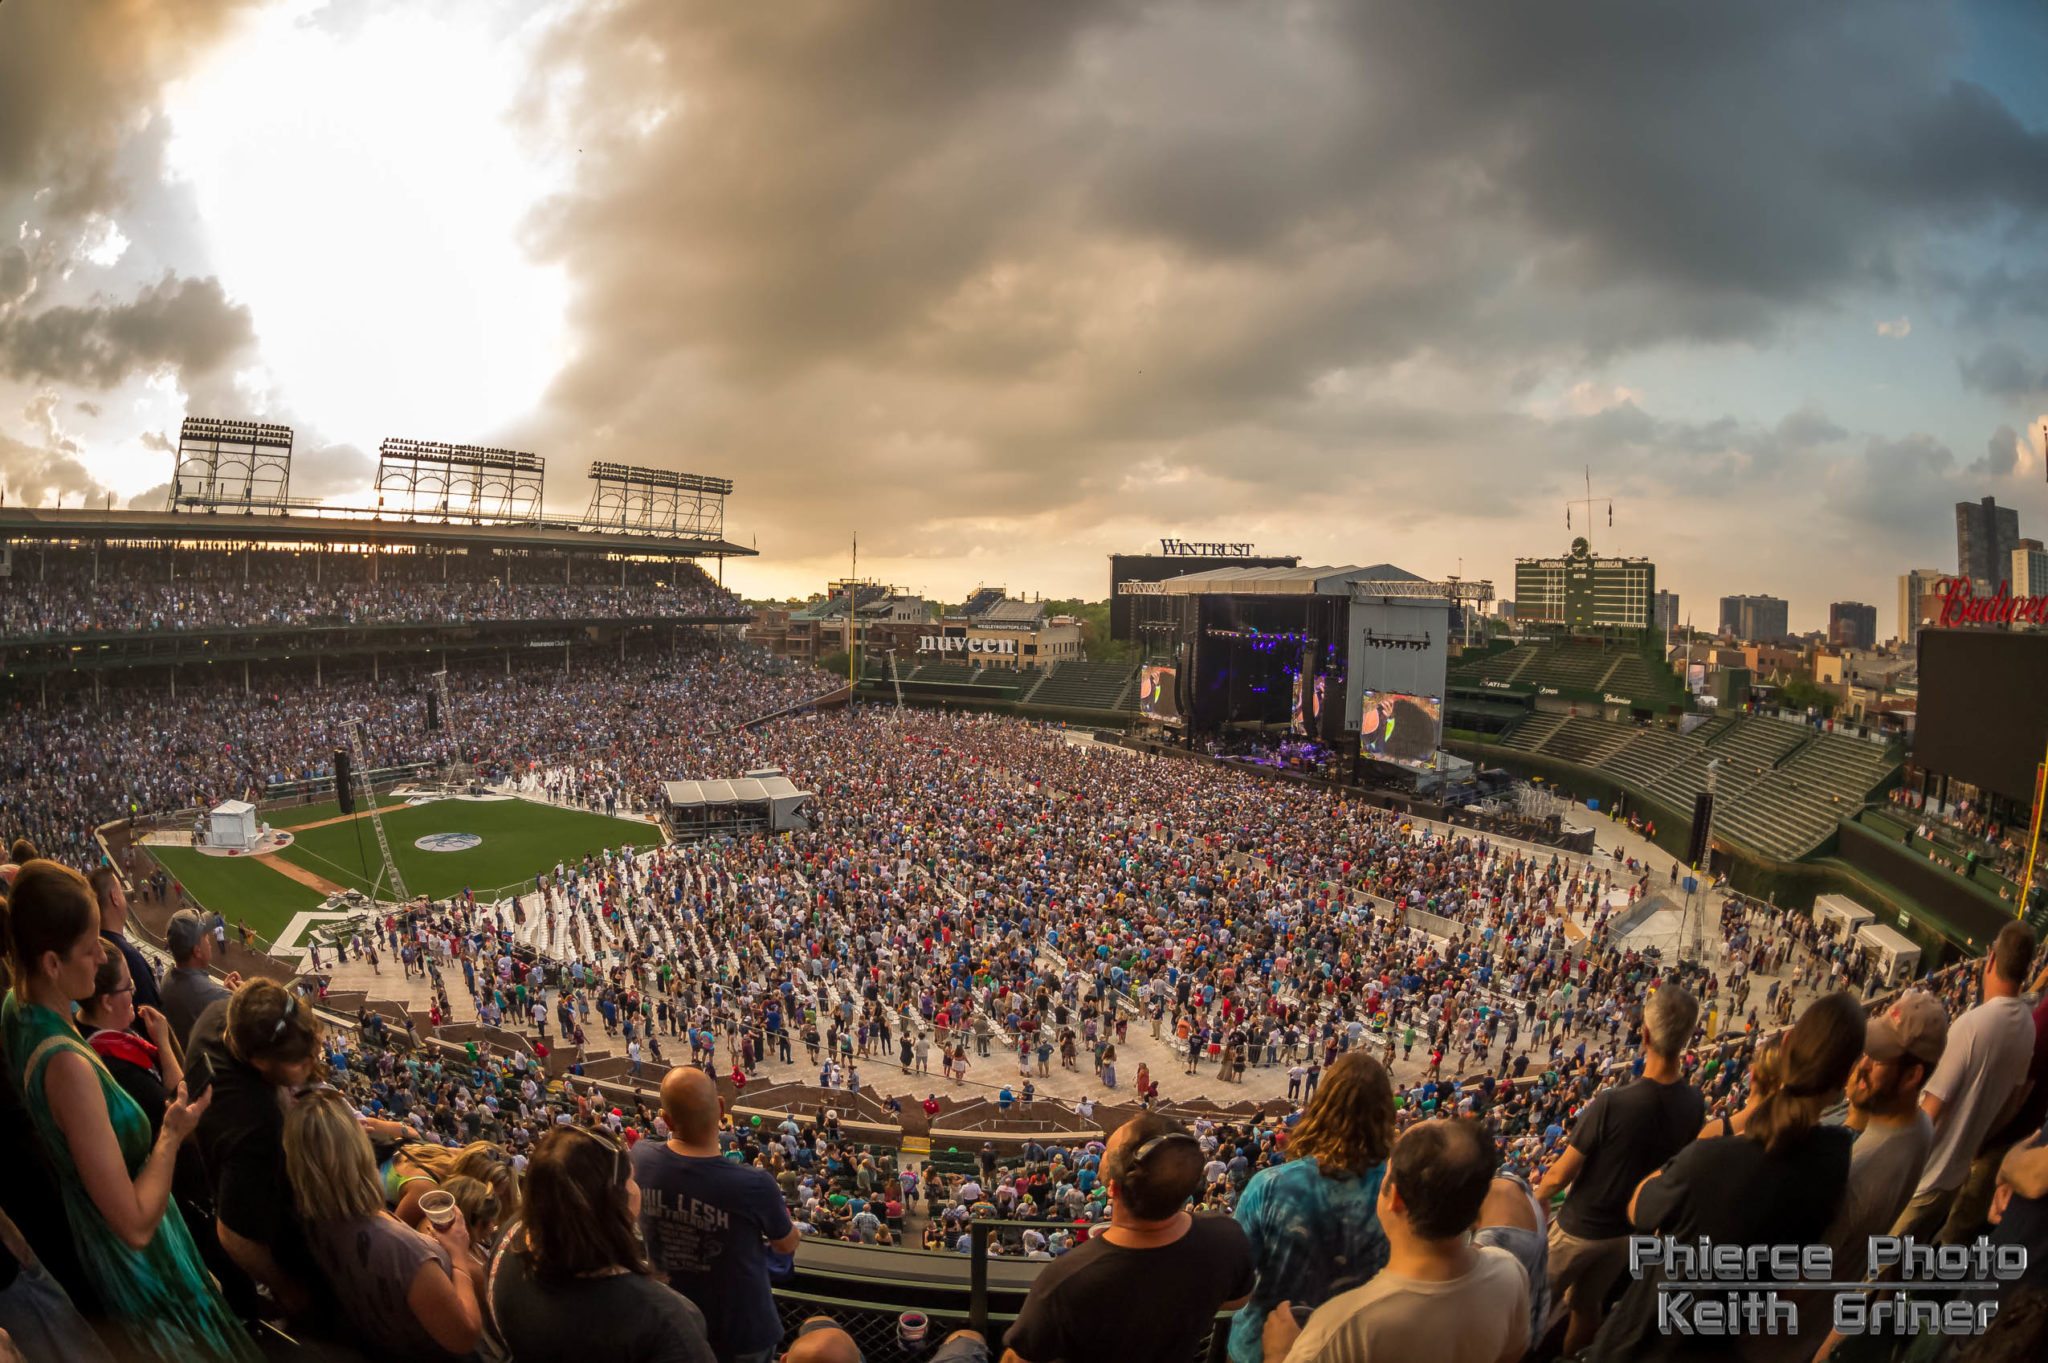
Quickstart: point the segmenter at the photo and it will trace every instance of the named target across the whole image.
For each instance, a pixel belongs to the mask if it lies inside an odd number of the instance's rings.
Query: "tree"
[[[1045,601],[1048,616],[1063,615],[1076,617],[1081,623],[1084,658],[1094,662],[1137,662],[1141,651],[1136,642],[1113,640],[1109,632],[1109,604],[1107,600],[1091,602],[1074,599]]]
[[[1807,678],[1799,677],[1786,682],[1780,689],[1780,700],[1789,708],[1797,709],[1816,708],[1824,715],[1831,714],[1838,703],[1838,697]]]

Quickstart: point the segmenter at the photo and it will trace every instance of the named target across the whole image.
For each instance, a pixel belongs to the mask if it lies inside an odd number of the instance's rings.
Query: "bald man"
[[[715,1082],[698,1068],[678,1067],[669,1071],[660,1086],[662,1114],[671,1134],[667,1142],[640,1141],[632,1155],[635,1177],[642,1191],[641,1227],[653,1266],[704,1313],[713,1353],[734,1363],[770,1363],[783,1332],[768,1283],[768,1254],[791,1254],[801,1239],[773,1177],[757,1164],[743,1163],[740,1149],[722,1154],[719,1133],[722,1105]]]

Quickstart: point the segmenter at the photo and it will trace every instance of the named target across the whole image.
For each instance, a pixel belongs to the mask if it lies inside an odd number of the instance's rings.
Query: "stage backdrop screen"
[[[1145,718],[1176,723],[1180,718],[1176,697],[1177,668],[1147,664],[1141,669],[1139,701],[1140,712]]]
[[[1360,751],[1366,756],[1426,764],[1432,760],[1440,741],[1441,698],[1389,692],[1368,692],[1362,697]]]
[[[1344,717],[1346,730],[1360,729],[1363,697],[1376,692],[1439,697],[1445,694],[1448,656],[1449,601],[1438,598],[1378,598],[1350,603],[1347,626],[1348,684]]]
[[[1921,631],[1919,649],[1919,690],[1913,760],[1923,770],[1938,773],[2031,805],[2036,766],[2048,741],[2048,700],[2044,700],[2044,681],[2048,681],[2048,634],[1981,629],[1929,629]]]

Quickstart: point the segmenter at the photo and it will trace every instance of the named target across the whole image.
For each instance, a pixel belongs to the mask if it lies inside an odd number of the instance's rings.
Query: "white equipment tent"
[[[1879,923],[1871,923],[1858,928],[1855,943],[1868,956],[1873,957],[1881,983],[1888,987],[1910,980],[1917,974],[1922,954],[1920,947],[1910,938],[1895,929]]]
[[[679,838],[721,833],[808,831],[810,826],[806,805],[815,797],[798,789],[780,773],[761,777],[744,777],[733,780],[677,781],[664,783],[663,791],[670,833]]]
[[[1812,915],[1819,928],[1831,938],[1851,937],[1864,925],[1875,921],[1876,914],[1840,894],[1827,894],[1816,897]]]
[[[255,806],[245,801],[229,800],[212,809],[209,816],[208,845],[231,850],[253,851],[260,837]]]

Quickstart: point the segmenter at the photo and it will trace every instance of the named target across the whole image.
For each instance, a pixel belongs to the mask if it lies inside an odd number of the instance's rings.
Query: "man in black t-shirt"
[[[1199,1354],[1218,1312],[1239,1306],[1249,1297],[1254,1275],[1249,1243],[1243,1231],[1228,1217],[1190,1214],[1183,1205],[1200,1188],[1205,1157],[1198,1142],[1178,1123],[1154,1113],[1125,1122],[1111,1137],[1100,1168],[1110,1195],[1111,1221],[1084,1244],[1052,1262],[1037,1279],[1018,1318],[1005,1336],[1004,1363],[1178,1363]]]
[[[1593,1339],[1604,1302],[1625,1267],[1629,1201],[1638,1183],[1695,1138],[1704,1121],[1704,1101],[1697,1091],[1683,1082],[1680,1059],[1700,1013],[1696,999],[1683,987],[1667,981],[1645,1003],[1641,1032],[1645,1058],[1641,1079],[1597,1095],[1581,1114],[1567,1147],[1547,1171],[1536,1193],[1546,1204],[1559,1190],[1570,1189],[1550,1228],[1548,1258],[1551,1298],[1565,1303],[1571,1312],[1563,1352],[1573,1354]]]

